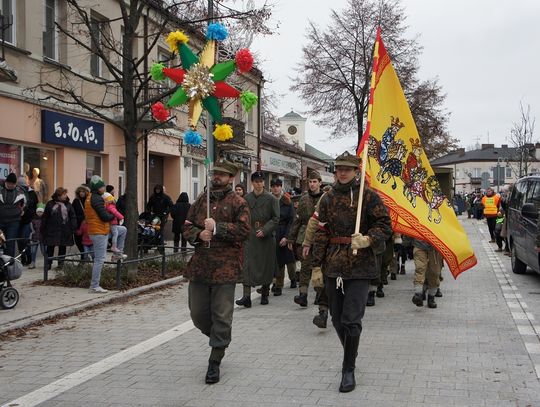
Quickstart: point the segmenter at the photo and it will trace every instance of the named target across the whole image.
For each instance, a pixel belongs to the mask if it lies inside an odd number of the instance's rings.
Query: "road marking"
[[[524,343],[525,347],[534,366],[537,378],[540,379],[540,348],[540,327],[534,323],[536,320],[534,314],[530,312],[527,305],[523,300],[518,288],[513,282],[509,273],[507,273],[505,264],[496,256],[492,245],[484,240],[483,246],[488,255],[489,261],[497,278],[504,298],[521,337]]]
[[[190,331],[194,328],[193,322],[190,320],[135,345],[61,378],[49,384],[35,390],[17,399],[5,403],[0,407],[34,407],[49,400],[118,366],[132,359],[150,351],[161,345],[166,343]],[[255,299],[261,296],[253,291],[251,298]],[[236,304],[234,308],[240,308]]]

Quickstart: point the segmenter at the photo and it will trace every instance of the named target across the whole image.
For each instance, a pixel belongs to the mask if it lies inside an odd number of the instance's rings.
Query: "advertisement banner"
[[[266,150],[262,149],[261,152],[261,170],[281,174],[286,174],[291,175],[295,177],[301,177],[301,161],[292,157],[285,156],[281,154]]]
[[[15,173],[16,175],[20,174],[21,148],[19,146],[4,144],[0,143],[0,181],[4,181],[11,172]]]

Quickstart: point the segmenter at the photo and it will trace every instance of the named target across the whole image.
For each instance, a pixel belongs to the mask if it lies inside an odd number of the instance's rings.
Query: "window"
[[[4,39],[7,43],[16,44],[16,7],[15,9],[16,0],[0,0],[0,13],[3,17],[3,25],[8,26],[4,33]]]
[[[117,188],[117,196],[124,194],[125,190],[125,160],[120,158],[119,163],[118,183]]]
[[[520,210],[523,205],[527,188],[527,182],[518,182],[513,189],[512,194],[512,196],[510,202],[512,207]]]
[[[100,156],[90,155],[92,154],[87,154],[86,163],[86,184],[88,184],[89,185],[91,177],[94,175],[98,175],[101,176],[102,174],[102,161]]]
[[[533,203],[536,209],[540,211],[540,182],[538,181],[531,181],[531,184],[530,184],[526,202],[528,202]]]
[[[56,29],[55,23],[58,19],[58,5],[57,0],[45,0],[45,11],[44,16],[45,18],[43,36],[43,55],[49,58],[54,60],[58,60],[58,35]]]
[[[168,52],[160,48],[158,50],[158,62],[162,64],[167,68],[171,68],[173,64],[172,62],[173,56]],[[160,83],[159,87],[162,89],[175,87],[175,82],[168,78],[167,79],[161,82]]]
[[[251,110],[245,114],[247,114],[247,126],[246,130],[252,132],[254,132],[254,114],[253,110]]]
[[[31,186],[35,191],[38,197],[38,202],[45,203],[49,200],[54,190],[54,151],[30,147],[23,147],[23,165],[24,173],[27,177],[29,186]]]
[[[194,200],[198,197],[199,193],[200,180],[199,179],[199,163],[193,162],[192,167],[191,175],[192,183],[192,196]]]
[[[508,178],[512,178],[512,168],[508,166],[506,167],[505,168],[505,177]]]
[[[474,168],[473,171],[472,177],[477,178],[481,177],[481,168]]]
[[[101,31],[103,24],[98,20],[92,17],[90,25],[90,31],[91,35],[90,39],[90,43],[92,51],[90,65],[90,71],[92,76],[98,77],[102,77],[102,61],[97,52],[100,46],[101,48],[102,37],[102,33]]]

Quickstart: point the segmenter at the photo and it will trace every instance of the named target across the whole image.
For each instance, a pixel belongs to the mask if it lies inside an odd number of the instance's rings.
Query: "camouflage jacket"
[[[360,227],[360,233],[371,238],[371,246],[367,248],[358,250],[357,256],[353,255],[350,244],[332,244],[330,239],[336,237],[350,237],[354,232],[358,202],[359,182],[354,180],[347,184],[334,184],[332,189],[321,198],[318,212],[319,228],[316,232],[312,250],[314,265],[321,265],[325,275],[334,278],[341,277],[345,279],[372,279],[378,276],[379,270],[375,253],[380,254],[384,248],[384,244],[392,235],[391,221],[385,206],[376,192],[366,186],[364,191]]]
[[[250,214],[248,206],[245,200],[234,193],[230,186],[222,191],[212,191],[210,200],[211,206],[210,216],[216,221],[216,229],[209,248],[199,239],[199,235],[204,229],[204,221],[207,216],[206,194],[201,194],[190,208],[185,222],[183,235],[195,247],[195,251],[187,266],[185,276],[191,281],[201,282],[207,284],[227,284],[241,281],[243,262],[243,242],[248,238],[250,231]]]
[[[298,244],[302,244],[304,241],[306,230],[309,220],[313,214],[316,206],[321,196],[323,195],[322,191],[316,194],[311,193],[311,191],[307,191],[301,196],[296,213],[296,217],[287,237],[288,243]]]

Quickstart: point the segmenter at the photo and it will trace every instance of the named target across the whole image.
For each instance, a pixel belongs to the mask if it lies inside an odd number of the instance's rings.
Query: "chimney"
[[[506,149],[508,148],[508,145],[506,144],[502,144],[501,148]]]
[[[489,149],[490,148],[494,148],[494,144],[482,144],[481,146],[481,150]]]

